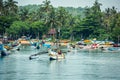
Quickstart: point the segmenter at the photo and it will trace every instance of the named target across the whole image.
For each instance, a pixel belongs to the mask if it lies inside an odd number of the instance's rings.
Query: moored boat
[[[1,52],[1,56],[6,56],[10,54],[10,52],[3,50]]]
[[[30,56],[29,55],[29,60],[35,59],[39,58],[39,55],[38,54],[34,54]]]
[[[2,56],[6,56],[10,54],[10,52],[6,49],[5,49],[3,44],[0,44],[0,55]]]
[[[116,52],[120,52],[120,48],[112,47],[108,47],[106,48],[102,48],[102,52],[111,52],[115,53]]]

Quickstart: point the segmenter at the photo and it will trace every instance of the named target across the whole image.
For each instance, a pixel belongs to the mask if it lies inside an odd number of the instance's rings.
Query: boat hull
[[[54,60],[65,59],[65,55],[63,54],[59,55],[50,55],[50,60]]]
[[[3,50],[2,52],[1,50],[1,56],[6,56],[10,54],[9,52]]]

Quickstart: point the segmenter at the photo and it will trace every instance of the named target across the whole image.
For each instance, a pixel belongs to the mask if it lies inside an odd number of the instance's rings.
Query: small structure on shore
[[[54,38],[56,33],[56,32],[55,28],[51,28],[48,33],[49,36],[53,36],[51,37]]]

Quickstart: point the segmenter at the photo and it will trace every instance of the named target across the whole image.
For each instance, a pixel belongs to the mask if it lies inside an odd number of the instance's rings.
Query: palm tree
[[[113,14],[116,14],[117,12],[115,7],[113,6],[111,10],[112,15]]]
[[[57,15],[56,14],[57,18],[57,19],[59,22],[59,26],[62,27],[63,27],[63,24],[65,26],[66,25],[66,21],[68,17],[69,14],[68,13],[65,9],[66,8],[60,7],[59,7],[56,13]]]
[[[47,24],[50,24],[50,28],[56,28],[58,24],[58,22],[56,18],[56,13],[54,8],[52,8],[50,13],[49,16],[49,23]]]
[[[19,15],[21,20],[24,21],[27,19],[28,19],[29,10],[25,8],[20,8]]]
[[[50,5],[50,1],[49,0],[45,0],[44,2],[43,0],[43,3],[40,9],[40,11],[41,9],[44,14],[43,16],[45,23],[46,25],[49,21],[48,22],[50,12],[52,11],[53,7],[54,6]]]
[[[93,7],[96,12],[97,12],[101,11],[100,7],[102,4],[97,1],[99,0],[96,0]]]
[[[39,15],[42,21],[44,21],[44,25],[48,27],[49,30],[54,29],[55,29],[57,23],[55,10],[52,5],[51,5],[49,0],[45,0],[44,2],[43,0],[43,3],[40,7],[39,11]],[[54,33],[54,35],[55,35],[55,34]]]
[[[9,0],[7,1],[5,1],[5,6],[4,6],[6,11],[6,15],[15,15],[17,13],[18,7],[16,4],[19,3],[17,1]]]
[[[107,8],[105,11],[105,13],[104,17],[105,15],[104,20],[104,25],[107,32],[109,32],[110,20],[110,14],[111,16],[110,8]]]
[[[3,0],[0,0],[0,15],[3,15],[4,5],[3,4]]]
[[[73,16],[69,14],[65,9],[66,8],[60,7],[56,10],[56,15],[57,25],[56,29],[57,27],[59,34],[60,37],[62,37],[67,30],[68,30],[71,25],[70,23],[73,22],[69,20],[71,20],[71,16]],[[66,30],[66,31],[65,32],[65,30]],[[61,35],[62,36],[60,36],[60,35]]]
[[[106,9],[104,13],[104,19],[102,20],[104,20],[103,24],[104,22],[104,27],[106,31],[106,32],[109,36],[107,37],[110,38],[112,34],[113,30],[113,28],[114,28],[117,21],[117,12],[115,7],[113,6],[111,9],[109,8]]]

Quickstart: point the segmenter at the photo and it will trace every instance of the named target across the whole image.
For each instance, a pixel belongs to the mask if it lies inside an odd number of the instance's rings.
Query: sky
[[[55,7],[61,6],[66,7],[73,7],[77,8],[78,7],[87,7],[85,6],[91,7],[93,4],[95,0],[50,0],[52,5]],[[107,7],[112,8],[112,6],[116,6],[114,7],[117,8],[117,11],[120,11],[120,0],[98,0],[99,3],[102,3],[101,9],[104,10],[106,9],[104,8],[109,8]],[[14,0],[17,1],[19,6],[22,6],[30,4],[42,4],[43,1],[46,1],[44,0]]]

